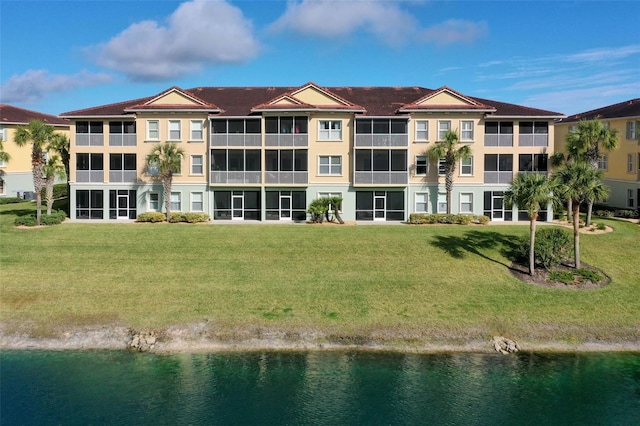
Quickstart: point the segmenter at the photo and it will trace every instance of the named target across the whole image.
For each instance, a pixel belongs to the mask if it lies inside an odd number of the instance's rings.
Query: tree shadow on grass
[[[33,215],[37,212],[36,211],[32,209],[20,209],[16,210],[6,210],[0,211],[0,215],[7,215],[24,216]]]
[[[431,244],[436,247],[443,250],[452,257],[458,259],[463,259],[468,253],[476,255],[488,260],[510,268],[510,264],[505,263],[500,260],[495,259],[484,253],[486,251],[498,251],[500,254],[508,259],[513,259],[519,244],[519,237],[514,235],[507,235],[493,231],[483,231],[471,230],[460,236],[438,235],[432,239]]]

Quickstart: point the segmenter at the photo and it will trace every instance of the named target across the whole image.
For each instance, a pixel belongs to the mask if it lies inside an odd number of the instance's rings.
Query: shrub
[[[560,264],[563,260],[571,255],[573,239],[572,234],[569,230],[556,227],[547,227],[542,229],[537,230],[534,251],[534,261],[537,266],[541,266],[548,270]],[[529,252],[529,235],[520,237],[517,241],[514,256],[516,261],[524,263],[528,262]]]
[[[189,223],[200,223],[209,221],[210,219],[209,215],[203,213],[191,212],[187,212],[182,215],[182,221]]]
[[[596,228],[599,230],[606,230],[606,225],[603,223],[598,223]]]
[[[37,222],[35,216],[31,215],[25,215],[27,216],[22,216],[16,217],[15,221],[14,222],[15,226],[36,226]]]
[[[174,212],[175,213],[171,213],[170,216],[169,222],[172,223],[178,223],[183,221],[183,218],[182,213]]]
[[[144,222],[153,223],[162,222],[166,219],[166,215],[164,213],[158,212],[145,212],[147,213],[143,213],[139,214],[136,220],[138,222]]]
[[[554,271],[550,273],[549,278],[550,281],[554,281],[561,282],[568,285],[578,284],[584,282],[598,283],[602,280],[602,276],[598,273],[594,271],[585,269],[577,269],[569,271]]]
[[[614,212],[613,211],[605,210],[599,210],[595,212],[595,215],[601,217],[610,218],[614,216]]]
[[[629,209],[621,209],[615,211],[614,214],[615,217],[628,218],[633,218],[637,217],[637,214],[635,210]]]
[[[485,216],[472,215],[466,214],[436,214],[414,213],[410,215],[409,223],[414,224],[456,224],[467,225],[471,223],[475,223],[486,224],[489,220],[489,218]]]
[[[0,205],[7,204],[13,204],[18,203],[25,202],[25,200],[19,197],[0,197]]]
[[[484,215],[473,215],[472,220],[472,222],[484,225],[488,223],[489,223],[490,219],[488,216]]]

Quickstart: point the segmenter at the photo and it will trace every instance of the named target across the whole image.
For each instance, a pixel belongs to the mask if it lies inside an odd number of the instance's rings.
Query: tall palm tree
[[[579,245],[579,216],[580,206],[586,203],[605,200],[609,193],[609,188],[601,182],[603,174],[600,170],[595,169],[588,163],[582,161],[579,161],[568,164],[554,174],[553,178],[557,186],[557,190],[564,198],[572,200],[573,218],[574,246],[575,268],[581,268]]]
[[[535,269],[535,245],[536,223],[540,210],[546,207],[551,203],[555,203],[557,197],[554,193],[554,183],[545,175],[537,173],[528,173],[524,172],[517,175],[504,195],[504,200],[507,205],[517,205],[520,210],[526,209],[528,213],[530,221],[529,266],[529,273],[533,276]]]
[[[43,178],[46,188],[46,195],[45,197],[47,205],[47,215],[51,214],[53,202],[53,188],[56,177],[62,179],[66,178],[65,172],[65,168],[61,161],[60,157],[57,155],[52,155],[43,167]]]
[[[582,120],[578,122],[576,130],[569,132],[566,139],[568,152],[572,152],[580,158],[590,164],[593,169],[597,169],[599,159],[604,155],[617,149],[619,143],[617,130],[610,128],[597,119],[591,120]],[[586,225],[590,225],[591,221],[591,214],[594,200],[588,202],[587,210]]]
[[[37,211],[36,215],[37,225],[41,225],[41,210],[42,204],[41,191],[43,184],[43,178],[42,169],[45,163],[43,152],[48,150],[48,144],[54,134],[54,128],[39,120],[32,120],[25,126],[18,126],[14,138],[14,142],[21,147],[31,143],[32,145],[32,153],[31,158],[34,189],[36,195]]]
[[[163,187],[163,194],[165,203],[166,217],[168,223],[170,220],[170,214],[171,202],[170,200],[173,175],[180,171],[182,159],[185,151],[174,143],[168,142],[154,146],[150,154],[147,155],[146,160],[147,169],[156,179],[161,180]]]
[[[461,159],[469,158],[472,154],[470,146],[465,144],[460,144],[457,134],[451,129],[444,134],[444,141],[438,142],[427,151],[428,156],[437,163],[440,159],[444,159],[445,184],[447,205],[447,214],[451,214],[451,197],[453,186],[453,178],[457,162]]]
[[[53,137],[49,142],[49,148],[54,151],[58,154],[64,167],[64,171],[66,176],[67,194],[71,193],[70,192],[69,180],[70,172],[69,168],[70,162],[70,142],[69,138],[65,135],[61,133],[55,133]],[[67,203],[67,210],[66,212],[68,216],[70,213],[69,209],[70,207],[69,203]]]

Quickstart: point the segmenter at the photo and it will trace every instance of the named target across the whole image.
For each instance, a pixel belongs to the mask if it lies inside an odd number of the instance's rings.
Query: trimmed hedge
[[[486,224],[490,221],[489,217],[482,215],[460,214],[444,214],[440,213],[434,214],[414,213],[410,215],[409,224],[454,224],[467,225],[472,223],[479,224]]]
[[[23,199],[19,197],[0,197],[0,205],[7,204],[12,204],[25,202],[26,200]]]
[[[209,215],[203,213],[191,212],[179,213],[171,213],[169,223],[197,223],[208,222],[210,219]],[[166,220],[166,214],[159,212],[149,212],[145,213],[140,213],[135,221],[140,222],[152,223],[163,222]]]

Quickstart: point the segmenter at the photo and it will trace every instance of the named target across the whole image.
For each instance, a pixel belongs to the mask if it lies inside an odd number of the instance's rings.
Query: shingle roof
[[[332,94],[348,103],[351,109],[364,109],[364,116],[393,116],[403,114],[399,111],[403,106],[415,104],[419,100],[436,92],[436,90],[418,87],[324,87],[316,86]],[[220,113],[214,107],[209,110],[213,116],[249,116],[256,113],[252,111],[257,107],[264,107],[274,100],[298,91],[302,87],[198,87],[181,91],[191,94],[207,103],[220,109]],[[532,117],[539,116],[560,118],[564,114],[529,107],[460,95],[477,103],[478,110],[495,108],[496,111],[488,115],[505,116],[519,116]],[[96,116],[125,115],[129,109],[147,103],[159,95],[144,98],[63,113],[61,116]],[[447,105],[447,109],[456,110],[455,106]],[[292,105],[291,110],[301,109]]]
[[[26,125],[32,120],[40,120],[48,124],[55,126],[62,126],[69,127],[70,123],[68,119],[59,118],[55,116],[21,108],[6,104],[0,104],[0,123],[11,124]]]
[[[580,120],[603,119],[608,119],[630,117],[640,117],[640,98],[635,98],[626,101],[603,107],[589,111],[576,114],[560,120],[560,123],[576,122]]]

